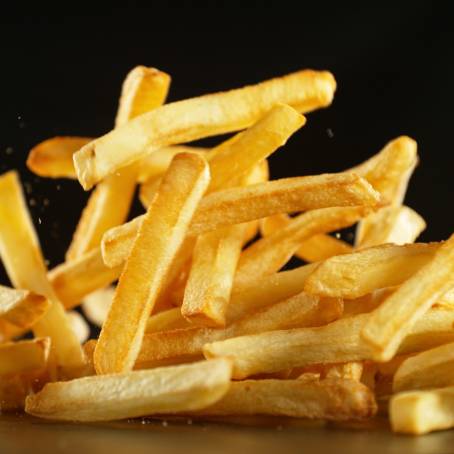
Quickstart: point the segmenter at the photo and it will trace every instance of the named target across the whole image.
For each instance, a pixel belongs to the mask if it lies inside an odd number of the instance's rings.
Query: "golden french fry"
[[[48,274],[48,278],[52,285],[54,291],[67,310],[73,308],[81,303],[88,295],[97,290],[102,289],[114,282],[121,275],[122,267],[107,268],[104,264],[100,249],[98,248],[90,251],[73,261],[65,262],[51,270]]]
[[[258,277],[276,272],[287,263],[303,241],[318,233],[324,233],[350,226],[369,213],[369,207],[353,207],[327,208],[306,212],[293,219],[287,226],[271,235],[254,243],[241,254],[235,279],[239,282],[246,281],[253,275]]]
[[[38,320],[33,327],[34,334],[39,337],[51,337],[51,351],[55,354],[57,363],[65,373],[70,373],[84,364],[84,357],[79,343],[72,330],[62,305],[56,296],[46,275],[47,272],[36,233],[26,205],[18,177],[16,172],[12,171],[0,176],[0,256],[5,266],[8,276],[15,287],[29,290],[43,295],[49,299],[51,305],[44,316]]]
[[[340,255],[346,253],[352,252],[352,247],[347,243],[341,240],[325,234],[318,234],[309,238],[302,243],[296,252],[295,255],[305,261],[310,262],[315,262],[324,260],[333,256]],[[260,225],[260,230],[263,237],[267,237],[276,232],[286,227],[291,221],[291,219],[287,214],[281,213],[261,220]]]
[[[50,338],[37,338],[32,340],[25,340],[14,342],[8,342],[0,344],[0,375],[17,374],[25,373],[44,369],[47,365],[50,348]]]
[[[86,377],[66,382],[48,383],[40,393],[29,396],[26,401],[26,412],[35,416],[49,419],[77,421],[101,421],[121,419],[151,415],[195,411],[213,404],[227,392],[230,386],[231,364],[226,358],[213,361],[204,361],[194,364],[160,368],[149,370],[128,372],[120,374]]]
[[[90,333],[90,329],[87,323],[81,314],[76,311],[69,311],[67,314],[69,318],[72,328],[78,340],[82,345],[89,337]]]
[[[140,228],[139,233],[119,281],[113,301],[99,338],[94,357],[97,373],[105,373],[131,370],[139,352],[147,319],[150,315],[159,292],[165,283],[166,276],[173,259],[182,243],[195,210],[209,183],[209,173],[207,163],[199,154],[182,153],[175,157],[161,184],[154,202],[150,207]]]
[[[240,130],[250,126],[278,103],[288,104],[300,112],[304,113],[330,104],[336,87],[335,79],[330,72],[308,71],[298,72],[240,89],[198,97],[166,105],[138,117],[134,120],[85,146],[74,155],[75,168],[82,186],[87,190],[106,176],[160,148],[171,145],[188,142],[206,137]]]
[[[376,308],[393,292],[395,291],[395,287],[392,287],[376,290],[370,293],[354,299],[344,299],[344,311],[343,316],[347,317],[373,311]]]
[[[57,136],[46,140],[33,147],[28,156],[26,164],[29,169],[36,174],[43,177],[54,178],[68,178],[75,179],[76,175],[73,163],[73,154],[82,147],[91,142],[94,138],[80,137],[73,137],[67,136],[61,137]]]
[[[409,390],[419,389],[438,388],[454,385],[454,343],[448,343],[420,353],[405,360],[398,369],[394,377],[393,384],[393,392],[399,392]]]
[[[162,311],[153,315],[148,319],[145,332],[148,334],[158,332],[178,329],[183,328],[188,328],[192,325],[181,315],[181,309],[178,307]]]
[[[335,378],[352,380],[356,381],[360,381],[362,376],[363,370],[363,362],[345,362],[347,363],[342,363],[330,365],[327,369],[325,374],[326,378],[330,378],[335,379]]]
[[[454,288],[452,288],[452,289],[445,293],[442,297],[437,300],[436,305],[448,307],[446,308],[453,308],[454,304]]]
[[[327,174],[314,176],[290,178],[261,183],[249,186],[230,188],[207,195],[202,201],[195,215],[188,234],[194,236],[225,226],[242,223],[258,219],[278,213],[287,212],[305,211],[336,206],[375,206],[380,203],[380,197],[365,180],[352,174]],[[104,260],[107,266],[116,266],[122,263],[128,255],[143,217],[139,216],[127,223],[107,231],[102,240],[102,251]]]
[[[246,380],[232,383],[227,393],[213,405],[197,412],[197,415],[211,416],[230,415],[269,415],[331,420],[350,420],[368,418],[374,415],[377,409],[373,393],[366,386],[356,381],[345,379],[332,379],[304,381],[299,379],[291,380],[264,379],[262,380]]]
[[[392,397],[390,403],[390,417],[392,430],[395,432],[418,435],[425,434],[437,430],[448,429],[454,427],[454,386],[445,388],[423,391],[411,391],[399,393]]]
[[[308,293],[324,296],[348,298],[352,299],[360,297],[378,289],[400,285],[415,274],[432,260],[439,249],[440,243],[427,244],[423,243],[398,246],[394,245],[381,245],[359,250],[352,253],[333,257],[320,264],[306,280],[304,288]]]
[[[454,286],[454,235],[440,246],[431,261],[424,266],[405,282],[376,309],[372,312],[371,317],[367,324],[363,329],[362,334],[363,339],[369,344],[374,351],[374,358],[385,362],[393,357],[400,344],[416,321],[445,293]]]
[[[84,314],[90,322],[101,328],[106,318],[114,296],[115,288],[111,286],[96,291],[86,296],[82,303],[82,309]]]

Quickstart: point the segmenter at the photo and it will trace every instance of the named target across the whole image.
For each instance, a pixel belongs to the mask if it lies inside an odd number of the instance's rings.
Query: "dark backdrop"
[[[452,114],[454,69],[450,15],[435,2],[413,2],[392,7],[329,5],[336,2],[320,2],[320,7],[301,1],[297,10],[287,10],[283,4],[272,9],[263,2],[252,2],[248,8],[228,9],[215,2],[175,7],[163,10],[154,8],[111,9],[100,12],[46,15],[28,10],[2,13],[0,21],[1,81],[0,126],[0,172],[17,167],[26,185],[27,195],[46,256],[52,266],[61,261],[87,196],[76,182],[45,180],[32,176],[23,166],[29,147],[44,139],[56,135],[99,135],[112,128],[121,82],[128,70],[138,64],[155,66],[173,75],[170,101],[214,91],[236,87],[306,67],[331,70],[339,83],[333,107],[309,115],[307,124],[289,143],[284,151],[277,152],[271,159],[273,177],[340,171],[377,152],[388,140],[406,133],[418,140],[421,162],[411,182],[407,202],[429,221],[423,240],[441,240],[454,231],[453,196]],[[0,268],[0,282],[7,281]]]

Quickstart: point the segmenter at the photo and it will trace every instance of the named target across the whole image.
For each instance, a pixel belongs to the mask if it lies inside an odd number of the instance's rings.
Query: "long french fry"
[[[342,207],[340,208],[327,208],[306,212],[293,219],[289,225],[269,236],[261,239],[254,243],[242,253],[238,265],[236,280],[240,282],[249,279],[253,275],[258,277],[276,272],[287,263],[303,241],[316,234],[323,233],[347,227],[353,224],[369,213],[369,207]]]
[[[314,262],[321,261],[336,255],[352,252],[352,247],[346,242],[325,234],[318,234],[309,238],[302,243],[296,252],[295,255],[305,261],[310,262]],[[263,237],[267,237],[287,226],[291,222],[291,218],[287,214],[281,213],[261,220],[260,225],[260,230]]]
[[[46,275],[47,271],[42,255],[36,233],[26,205],[18,177],[15,172],[8,172],[0,177],[0,255],[4,264],[9,277],[15,287],[29,290],[45,296],[50,300],[51,305],[44,316],[34,325],[33,330],[37,337],[51,337],[51,348],[56,357],[56,361],[65,373],[71,374],[84,363],[84,357],[79,343],[72,330],[62,305],[57,298]]]
[[[392,397],[390,403],[390,417],[392,430],[395,432],[418,435],[425,434],[433,431],[446,429],[454,427],[454,386],[445,388],[423,391],[411,391],[399,393]]]
[[[133,165],[119,170],[100,183],[92,193],[76,228],[72,242],[66,254],[67,260],[74,260],[99,245],[103,235],[108,229],[121,224],[126,220],[135,190],[137,171]],[[138,66],[129,73],[124,82],[115,126],[121,126],[136,116],[160,106],[165,101],[170,83],[170,76],[153,68]]]
[[[331,420],[350,420],[368,418],[374,415],[377,409],[373,393],[365,386],[357,381],[337,379],[316,380],[312,381],[264,379],[262,380],[246,380],[232,383],[227,393],[213,405],[197,412],[196,415],[213,416],[236,415],[269,415]]]
[[[195,215],[188,234],[192,236],[211,231],[223,226],[242,223],[258,219],[278,213],[303,211],[336,206],[375,206],[380,203],[380,197],[365,180],[352,174],[326,174],[324,175],[283,179],[242,187],[238,187],[215,192],[204,197]],[[125,224],[111,229],[104,236],[102,242],[102,252],[105,263],[109,266],[116,266],[122,263],[128,255],[143,217],[140,216]]]
[[[4,375],[25,373],[44,369],[47,364],[50,348],[50,342],[49,338],[38,338],[31,340],[26,340],[14,342],[9,342],[0,344],[0,376]]]
[[[29,396],[26,401],[26,413],[48,419],[78,421],[103,421],[121,419],[158,414],[195,411],[213,404],[227,392],[230,385],[231,365],[227,358],[213,361],[205,361],[194,364],[102,376],[87,377],[66,382],[48,383],[40,393]]]
[[[352,299],[360,297],[378,289],[400,285],[430,262],[440,247],[440,243],[424,244],[418,244],[400,245],[381,245],[359,250],[352,253],[333,257],[321,263],[307,279],[304,288],[308,293],[325,296],[348,298]]]
[[[169,104],[140,116],[134,120],[85,146],[74,155],[74,161],[79,180],[84,188],[88,190],[103,178],[120,168],[133,162],[162,147],[180,143],[184,143],[210,136],[240,130],[250,126],[278,103],[288,104],[300,112],[304,113],[330,104],[336,87],[335,80],[329,72],[308,71],[298,72],[279,78],[266,81],[256,85],[226,92],[203,96]]]
[[[161,184],[154,202],[150,207],[140,228],[139,233],[119,281],[113,301],[99,338],[94,357],[97,373],[117,372],[131,370],[139,351],[147,319],[150,315],[159,292],[165,282],[167,272],[175,255],[182,243],[195,210],[209,183],[209,173],[206,161],[197,154],[183,153],[175,157]]]
[[[406,281],[373,312],[370,319],[362,332],[362,337],[375,351],[374,358],[383,361],[391,359],[394,355],[403,339],[417,320],[445,293],[454,286],[454,235],[439,247],[432,260]]]

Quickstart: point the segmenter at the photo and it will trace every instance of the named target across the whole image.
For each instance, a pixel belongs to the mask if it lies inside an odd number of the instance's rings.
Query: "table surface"
[[[454,452],[454,431],[445,431],[418,437],[391,434],[385,421],[379,420],[371,423],[328,426],[318,422],[314,422],[260,418],[204,422],[189,420],[137,420],[121,422],[89,424],[57,423],[22,415],[1,415],[0,420],[0,453],[14,454],[19,453],[69,453],[86,454],[106,452],[110,454],[125,453],[129,454],[144,453],[223,453],[248,454],[268,452],[287,454],[292,453],[364,453],[368,454],[381,453],[434,453],[441,454]]]

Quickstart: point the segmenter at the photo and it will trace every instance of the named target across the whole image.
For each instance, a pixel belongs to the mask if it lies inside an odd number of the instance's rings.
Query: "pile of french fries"
[[[408,181],[418,162],[416,142],[407,136],[398,137],[364,163],[338,173],[270,180],[267,159],[307,122],[304,114],[331,104],[337,84],[330,72],[305,70],[247,87],[165,104],[171,77],[158,69],[138,66],[124,80],[114,130],[99,138],[55,137],[38,144],[28,155],[27,166],[40,177],[77,179],[85,190],[93,188],[63,263],[48,272],[16,171],[0,175],[0,255],[13,287],[0,287],[0,410],[24,410],[31,415],[55,420],[94,421],[161,415],[208,418],[215,416],[268,415],[336,421],[363,420],[388,411],[393,431],[416,434],[454,427],[454,236],[441,243],[414,243],[426,224],[419,214],[403,204]],[[210,149],[185,145],[194,140],[234,132],[233,136]],[[126,222],[137,185],[145,214]],[[355,244],[349,244],[333,233],[356,224]],[[90,329],[82,315],[101,330],[98,338],[88,340]],[[294,255],[305,262],[300,267],[282,271]],[[22,338],[31,330],[35,337]]]

